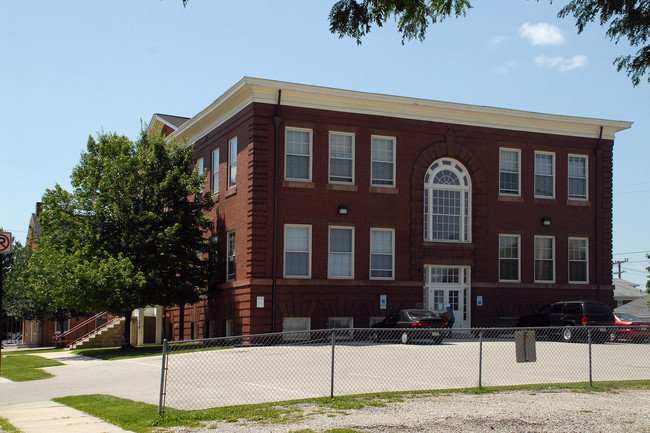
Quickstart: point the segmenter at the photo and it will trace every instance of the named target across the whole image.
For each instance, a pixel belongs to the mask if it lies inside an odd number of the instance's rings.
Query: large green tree
[[[25,282],[31,290],[48,299],[51,306],[50,311],[63,308],[77,312],[95,312],[106,311],[127,317],[123,345],[129,345],[131,311],[149,305],[170,306],[196,302],[206,287],[210,269],[202,257],[212,247],[207,237],[214,225],[204,212],[212,208],[214,204],[210,194],[201,194],[205,175],[193,169],[194,164],[192,148],[163,138],[159,134],[143,133],[136,143],[121,135],[101,133],[97,139],[89,138],[87,148],[71,175],[72,193],[58,186],[45,192],[40,219],[42,234],[31,255]]]
[[[359,44],[363,36],[370,32],[373,25],[381,26],[390,19],[396,19],[403,41],[414,39],[424,40],[428,26],[449,17],[464,16],[471,7],[470,0],[339,0],[333,6],[329,16],[331,32],[342,37],[348,36],[356,39]],[[622,39],[627,39],[630,46],[639,48],[635,55],[620,55],[614,62],[619,70],[625,70],[635,86],[639,84],[643,76],[647,74],[650,83],[650,46],[647,41],[650,37],[650,0],[571,0],[559,11],[558,16],[562,18],[572,15],[575,19],[578,33],[582,32],[587,24],[597,21],[603,26],[607,27],[606,34],[613,42],[618,42]]]

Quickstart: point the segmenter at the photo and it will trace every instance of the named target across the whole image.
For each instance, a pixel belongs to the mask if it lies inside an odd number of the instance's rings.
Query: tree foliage
[[[348,36],[356,39],[357,43],[361,43],[361,38],[370,32],[372,25],[382,26],[390,18],[396,18],[403,41],[416,38],[423,41],[428,26],[449,17],[463,17],[471,7],[469,0],[339,0],[334,4],[329,15],[330,31],[340,37]],[[650,46],[648,42],[650,35],[650,2],[646,0],[571,0],[557,14],[561,18],[571,15],[575,18],[578,33],[582,32],[587,24],[598,20],[601,26],[608,26],[606,33],[616,43],[622,38],[626,38],[632,47],[640,47],[636,54],[619,56],[614,62],[619,70],[625,70],[635,86],[639,84],[644,75],[648,74],[648,82],[650,82]]]
[[[43,209],[39,217],[43,232],[29,258],[27,269],[15,276],[21,279],[28,293],[47,299],[50,307],[46,314],[62,309],[88,313],[106,311],[129,318],[132,310],[150,305],[169,306],[197,302],[206,287],[211,268],[201,257],[212,248],[207,236],[213,225],[204,212],[212,208],[214,204],[210,194],[201,195],[205,175],[194,169],[193,148],[165,140],[161,135],[143,132],[136,143],[123,136],[101,133],[97,139],[89,138],[87,148],[71,175],[72,193],[57,185],[43,196]]]

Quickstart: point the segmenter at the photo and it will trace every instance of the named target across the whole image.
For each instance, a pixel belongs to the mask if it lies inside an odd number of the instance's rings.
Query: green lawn
[[[0,371],[0,377],[2,377],[16,382],[43,379],[53,376],[40,368],[47,367],[58,366],[63,364],[57,361],[22,352],[16,352],[2,356]]]

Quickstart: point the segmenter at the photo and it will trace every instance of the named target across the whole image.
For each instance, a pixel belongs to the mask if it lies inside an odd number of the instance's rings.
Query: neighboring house
[[[634,283],[621,279],[613,278],[614,292],[614,299],[616,302],[616,307],[620,307],[627,303],[643,297],[646,293],[644,289],[639,288],[639,284]]]
[[[335,89],[245,77],[199,113],[179,125],[183,118],[155,114],[149,126],[193,145],[198,166],[207,172],[206,191],[213,192],[216,205],[210,215],[215,223],[211,236],[219,243],[219,256],[210,258],[224,267],[221,280],[210,284],[207,298],[198,304],[166,309],[166,337],[180,339],[334,327],[367,327],[393,310],[416,306],[442,312],[446,303],[453,305],[457,326],[497,326],[547,303],[564,299],[597,299],[614,306],[611,270],[612,232],[612,153],[615,134],[632,126],[629,122],[546,114]]]
[[[644,296],[640,298],[625,304],[614,309],[617,312],[623,312],[627,313],[632,314],[638,317],[643,321],[650,321],[650,294],[644,294]]]

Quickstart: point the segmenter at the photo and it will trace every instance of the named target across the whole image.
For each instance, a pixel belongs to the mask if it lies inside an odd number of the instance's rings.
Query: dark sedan
[[[392,313],[382,320],[371,326],[377,330],[377,332],[373,332],[372,337],[374,341],[378,341],[382,339],[398,339],[405,344],[417,340],[432,340],[434,344],[440,344],[449,331],[445,329],[448,325],[448,322],[432,311],[419,309],[403,309]],[[381,329],[393,329],[396,331],[378,331]]]

